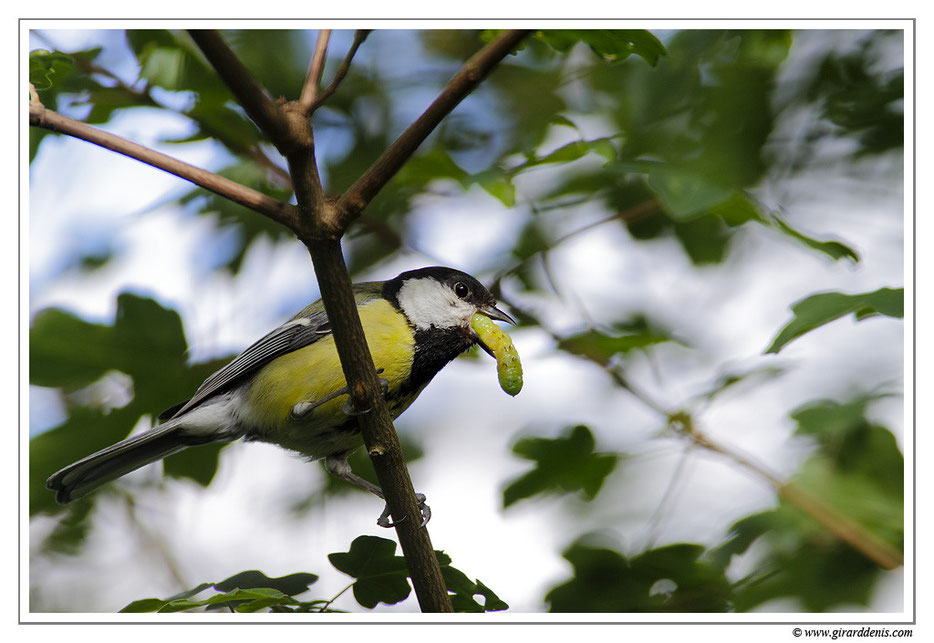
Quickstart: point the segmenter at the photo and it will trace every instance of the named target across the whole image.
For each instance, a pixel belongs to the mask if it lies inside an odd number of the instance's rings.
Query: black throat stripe
[[[406,395],[419,390],[429,382],[444,366],[471,347],[477,341],[469,331],[460,328],[440,329],[433,327],[426,330],[415,330],[415,349],[411,373],[408,379],[401,388],[401,394]]]

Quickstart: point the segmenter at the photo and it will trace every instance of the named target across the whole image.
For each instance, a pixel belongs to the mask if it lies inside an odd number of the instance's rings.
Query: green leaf
[[[353,588],[355,598],[359,604],[370,609],[374,608],[378,603],[395,604],[407,598],[411,590],[407,578],[407,569],[404,557],[395,556],[396,542],[372,536],[360,536],[353,541],[348,552],[328,554],[328,558],[336,569],[356,579]]]
[[[694,544],[675,544],[646,551],[631,559],[612,549],[590,546],[578,541],[562,554],[572,565],[575,575],[566,582],[551,589],[545,597],[550,612],[724,612],[729,608],[730,585],[721,568],[699,559],[705,547]]]
[[[797,424],[795,434],[811,437],[820,446],[820,454],[830,461],[843,473],[856,473],[864,477],[889,495],[893,505],[901,511],[903,494],[904,460],[895,438],[888,429],[871,423],[866,416],[867,407],[883,396],[875,395],[863,395],[843,403],[830,400],[818,400],[798,408],[789,415]],[[854,498],[863,497],[857,493]]]
[[[733,189],[715,184],[697,172],[663,163],[647,164],[648,184],[658,195],[667,212],[674,220],[684,222],[705,214],[708,209],[729,199],[733,194]]]
[[[436,551],[441,565],[441,573],[450,594],[450,598],[455,612],[462,613],[480,613],[490,611],[500,611],[508,609],[508,605],[504,602],[490,589],[479,581],[473,582],[464,573],[450,565],[450,559],[441,552]],[[475,596],[481,596],[485,600],[482,604],[476,600]]]
[[[560,164],[572,162],[581,158],[590,153],[594,153],[604,158],[608,163],[616,160],[618,154],[611,137],[597,138],[599,139],[573,141],[557,148],[544,156],[532,158],[522,165],[512,170],[514,174],[536,166],[548,164]]]
[[[47,309],[37,314],[30,330],[30,382],[36,385],[69,388],[75,388],[89,384],[112,368],[134,376],[166,368],[177,368],[183,366],[187,346],[180,318],[176,312],[163,308],[153,300],[125,293],[118,296],[116,317],[112,327],[87,322],[59,309]]]
[[[883,315],[896,318],[902,318],[904,314],[904,292],[902,288],[897,289],[883,288],[873,292],[850,295],[837,292],[829,292],[816,294],[799,301],[792,305],[793,319],[781,330],[765,353],[778,353],[786,344],[812,330],[849,314],[853,314],[857,321],[876,315]]]
[[[832,259],[837,260],[844,258],[848,259],[855,263],[859,263],[859,256],[854,250],[842,243],[837,241],[821,241],[808,236],[801,232],[792,228],[778,216],[772,214],[769,220],[775,228],[810,247],[831,257]]]
[[[293,599],[291,595],[303,593],[318,579],[318,575],[307,573],[295,573],[272,579],[256,569],[238,573],[218,583],[204,583],[167,599],[148,598],[134,601],[119,611],[131,613],[155,612],[170,613],[191,610],[203,607],[211,608],[220,605],[238,612],[251,613],[274,606],[301,606],[309,604]],[[191,599],[209,588],[213,588],[221,592],[200,600]],[[321,601],[311,601],[317,605]]]
[[[60,309],[45,309],[36,314],[30,329],[29,353],[30,365],[30,383],[41,386],[58,387],[72,389],[87,385],[98,379],[108,370],[114,367],[114,361],[111,353],[112,331],[110,327],[90,323]]]
[[[702,216],[688,221],[680,222],[675,221],[672,226],[676,237],[694,264],[699,265],[721,263],[726,254],[732,234],[717,218],[710,216]]]
[[[778,508],[743,518],[732,525],[729,539],[710,554],[716,565],[724,567],[732,556],[747,552],[751,545],[758,542],[759,556],[751,573],[736,584],[731,598],[736,611],[746,612],[775,599],[795,599],[801,604],[800,611],[821,612],[852,605],[868,606],[880,568],[851,547],[835,539],[797,508],[782,500]]]
[[[63,424],[31,438],[29,448],[29,489],[30,515],[41,511],[62,512],[66,509],[55,503],[54,494],[46,488],[45,483],[49,476],[78,459],[112,444],[126,437],[138,420],[139,411],[131,407],[116,409],[109,412],[83,407],[74,407]],[[79,539],[69,543],[67,539],[59,543],[69,549],[79,545],[83,531],[70,531],[70,535]],[[77,504],[90,506],[90,499],[82,499]]]
[[[224,445],[215,443],[211,444],[201,445],[196,449],[187,449],[172,455],[163,460],[163,470],[166,475],[176,478],[186,478],[192,480],[205,487],[209,485],[217,471],[220,452]]]
[[[734,598],[736,609],[745,612],[771,600],[792,598],[800,602],[803,611],[826,611],[854,605],[868,606],[881,568],[864,555],[836,538],[797,506],[781,496],[777,508],[741,519],[732,526],[728,539],[711,553],[711,560],[724,569],[733,557],[747,552],[752,544],[758,541],[756,558],[749,576],[737,583]],[[789,483],[820,500],[857,523],[860,529],[898,549],[904,547],[904,460],[894,435],[886,428],[871,423],[865,415],[868,405],[882,396],[862,394],[844,402],[816,400],[795,410],[791,416],[797,424],[796,435],[812,438],[819,447],[791,477]]]
[[[591,30],[545,30],[537,32],[536,36],[557,50],[565,52],[579,42],[586,43],[601,60],[611,63],[620,61],[632,54],[637,54],[652,66],[656,64],[659,58],[666,53],[664,45],[653,35],[645,30],[621,30],[593,29]]]
[[[294,573],[278,577],[269,577],[259,570],[250,570],[241,572],[215,584],[215,588],[221,591],[229,591],[239,587],[271,589],[292,596],[300,594],[308,590],[311,584],[315,583],[320,578],[316,574],[301,572]]]
[[[74,67],[74,61],[66,54],[59,52],[53,52],[42,49],[30,51],[29,58],[29,81],[37,91],[43,91],[52,88],[57,81],[65,77]]]
[[[208,67],[202,55],[191,40],[180,32],[165,30],[127,30],[126,35],[128,44],[139,62],[139,76],[152,84],[170,91],[191,91],[196,93],[201,101],[214,102],[226,102],[230,97],[230,93],[213,70]]]
[[[471,175],[466,182],[471,183],[476,183],[486,191],[500,201],[505,206],[510,208],[516,205],[516,190],[511,178],[507,175],[491,171]]]
[[[666,331],[650,323],[645,317],[637,316],[630,320],[615,325],[613,329],[621,334],[610,335],[596,330],[589,330],[563,339],[558,342],[558,348],[567,352],[585,357],[601,364],[606,364],[614,355],[623,354],[664,342],[677,341]]]
[[[536,463],[535,468],[510,483],[503,492],[504,508],[537,494],[552,493],[565,494],[579,491],[588,500],[592,500],[598,493],[605,479],[615,469],[619,454],[598,453],[594,451],[595,443],[592,433],[587,426],[579,425],[565,432],[563,436],[555,439],[537,438],[524,438],[514,445],[513,454]]]

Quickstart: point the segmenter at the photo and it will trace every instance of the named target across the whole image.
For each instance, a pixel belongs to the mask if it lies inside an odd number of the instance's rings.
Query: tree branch
[[[371,30],[356,30],[353,42],[345,57],[331,82],[325,90],[319,94],[310,109],[312,112],[322,105],[336,90],[348,72],[353,58],[361,44],[365,41]]]
[[[78,138],[158,168],[262,214],[293,230],[298,223],[298,211],[295,206],[282,202],[236,182],[102,130],[47,109],[39,103],[32,101],[29,107],[30,125]]]
[[[711,441],[707,436],[690,426],[684,430],[693,443],[708,450],[722,455],[739,464],[767,481],[777,492],[783,498],[816,521],[824,528],[840,540],[846,543],[883,568],[890,570],[903,566],[904,562],[903,554],[852,519],[817,497],[791,482],[782,482],[779,477],[760,464],[733,449]]]
[[[403,458],[400,444],[379,385],[373,361],[364,336],[339,240],[312,241],[308,245],[325,309],[330,320],[335,343],[349,388],[354,408],[366,411],[357,417],[366,448],[396,525],[396,530],[420,607],[423,612],[453,612],[452,606],[427,529],[421,527],[421,514],[410,477]]]
[[[504,33],[468,60],[421,116],[406,129],[396,140],[351,187],[338,199],[337,214],[344,229],[358,216],[362,210],[403,165],[419,146],[437,126],[494,68],[508,54],[531,32],[527,30],[512,30]]]
[[[331,33],[331,29],[325,29],[319,31],[314,52],[307,76],[305,81],[299,101],[300,106],[306,114],[310,114],[316,101],[319,87],[323,73],[327,49]]]
[[[248,115],[262,131],[266,132],[274,144],[285,154],[281,146],[291,142],[288,126],[280,110],[259,83],[255,80],[246,67],[223,40],[217,30],[188,30],[190,35]]]

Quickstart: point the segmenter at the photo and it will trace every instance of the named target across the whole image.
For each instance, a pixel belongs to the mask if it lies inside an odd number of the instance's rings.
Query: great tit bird
[[[204,381],[192,398],[160,414],[161,424],[86,457],[52,475],[46,483],[63,505],[81,498],[110,481],[188,447],[210,443],[225,443],[241,438],[277,444],[313,460],[323,459],[329,473],[383,497],[380,488],[353,474],[346,457],[362,444],[359,426],[348,404],[349,396],[328,319],[320,299],[265,336]],[[428,267],[403,273],[388,281],[356,284],[353,288],[359,314],[392,419],[400,415],[444,366],[476,343],[489,352],[470,325],[471,316],[478,312],[494,320],[516,324],[511,317],[497,307],[493,295],[477,279],[459,270],[443,267]],[[388,527],[388,510],[384,510],[378,523]]]

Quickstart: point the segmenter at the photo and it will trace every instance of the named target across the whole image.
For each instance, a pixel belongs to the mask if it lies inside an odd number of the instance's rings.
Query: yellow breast
[[[295,405],[304,402],[317,402],[341,390],[346,384],[332,336],[328,335],[310,345],[277,358],[258,372],[250,386],[247,396],[251,419],[266,433],[292,429],[295,422],[290,419],[290,412]],[[414,336],[405,318],[385,299],[374,299],[357,307],[376,369],[383,369],[379,376],[389,382],[389,392],[396,390],[406,379],[411,371],[414,352]],[[348,397],[341,396],[315,408],[301,424],[306,426],[316,424],[333,426],[346,420],[341,410]]]

